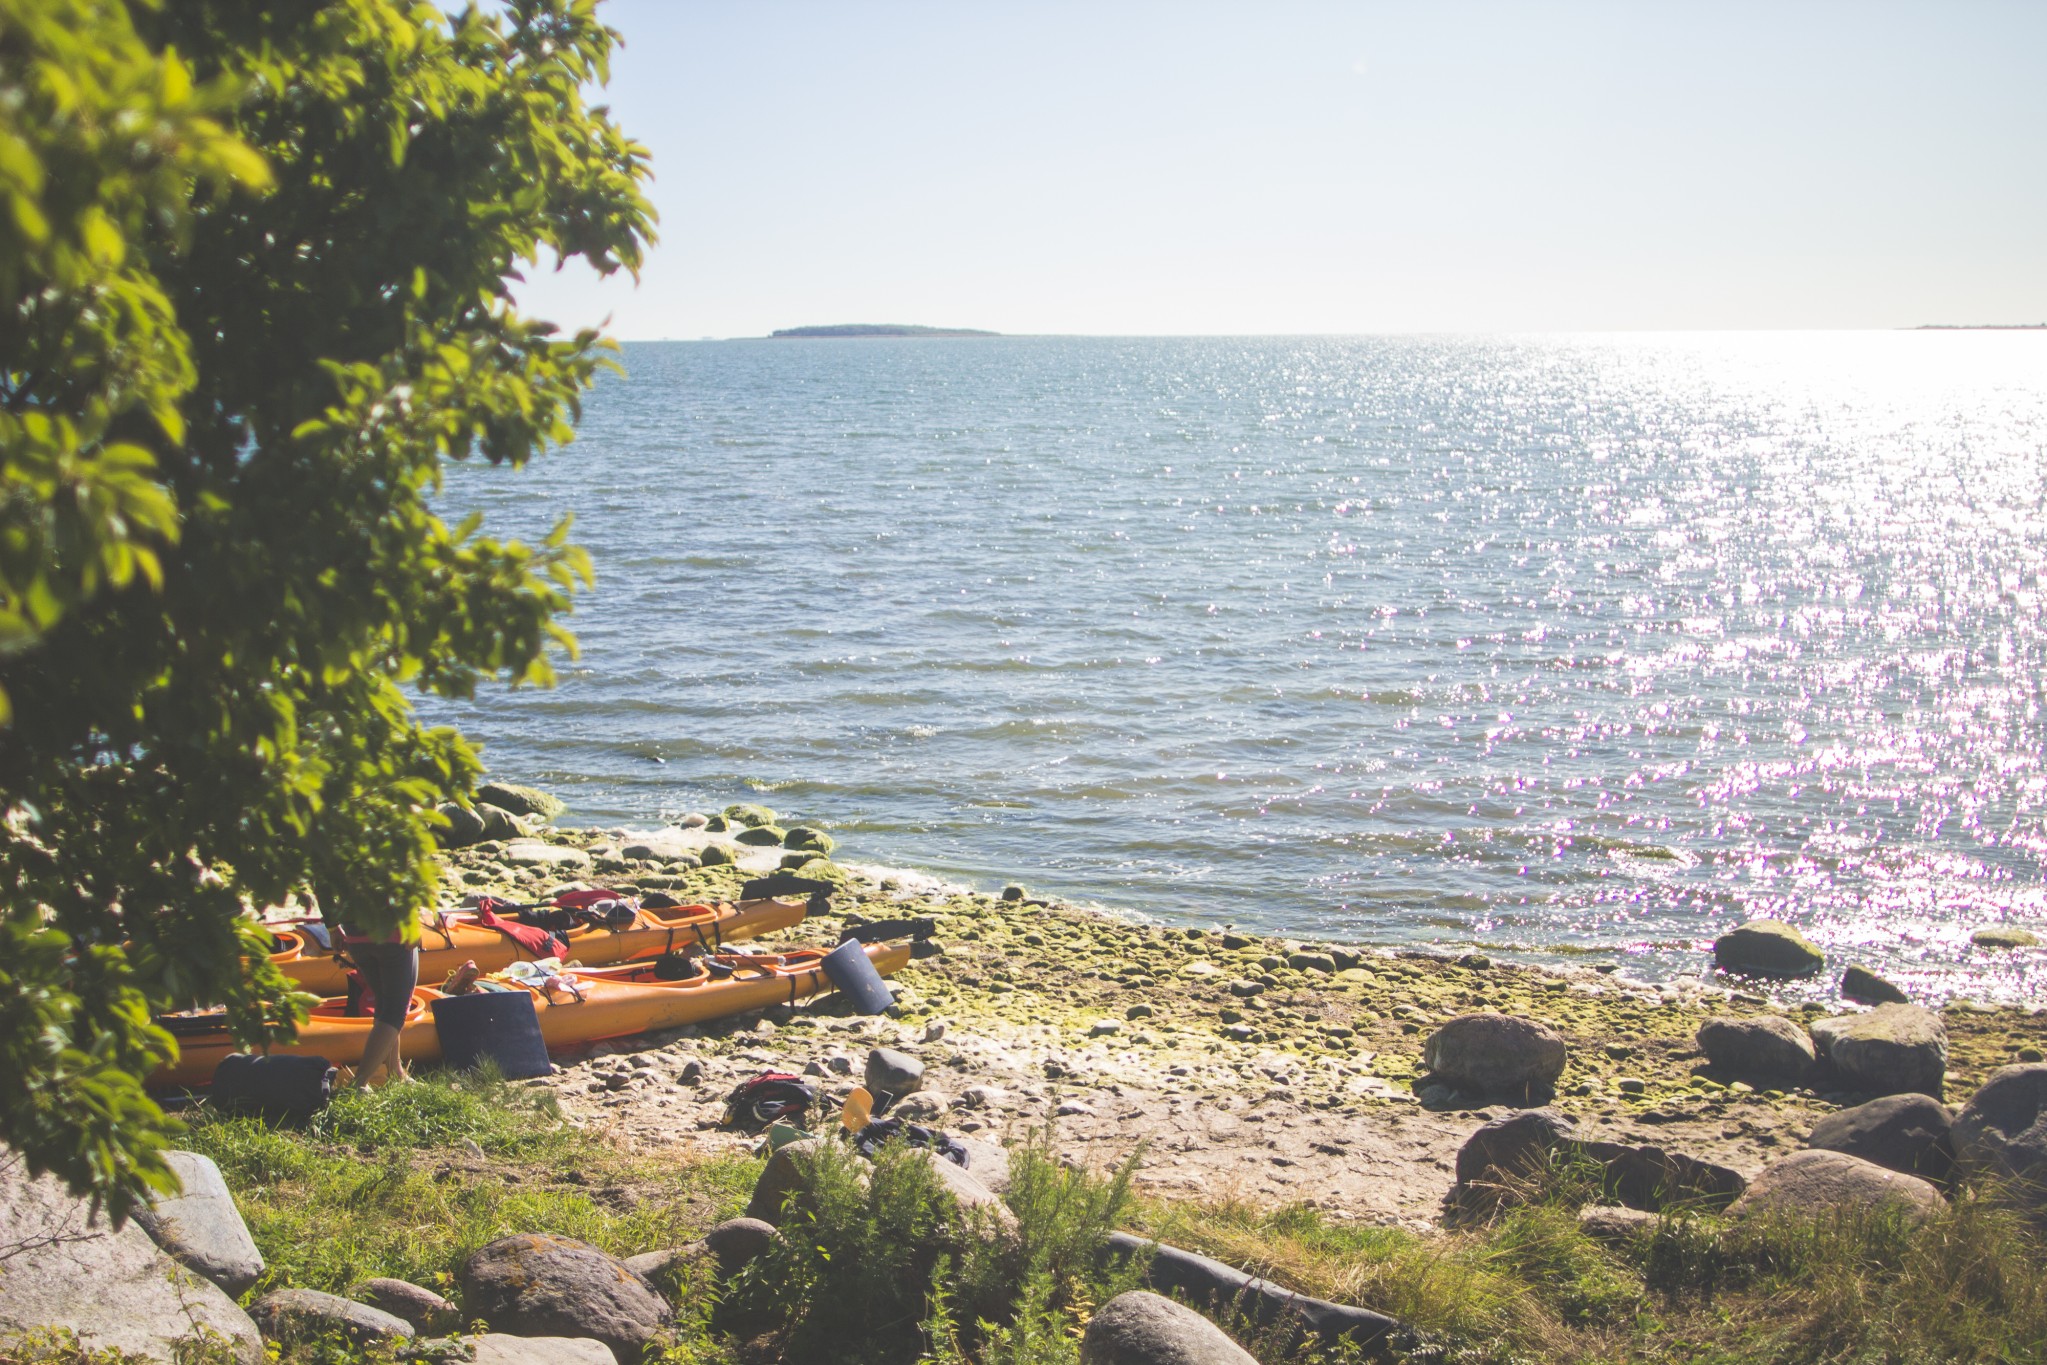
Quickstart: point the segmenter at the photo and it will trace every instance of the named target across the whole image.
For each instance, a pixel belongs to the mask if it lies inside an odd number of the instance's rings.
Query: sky
[[[1455,3],[1056,3],[804,3],[799,0],[609,0],[600,12],[626,39],[604,97],[628,132],[651,149],[661,237],[638,282],[541,270],[521,292],[528,309],[567,326],[603,322],[625,340],[744,336],[810,323],[899,322],[1028,333],[1158,335],[1843,328],[2047,320],[2047,3],[1917,3]]]

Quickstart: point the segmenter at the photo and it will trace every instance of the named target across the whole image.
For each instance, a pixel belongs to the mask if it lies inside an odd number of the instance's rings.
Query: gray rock
[[[621,1261],[583,1242],[550,1234],[522,1234],[499,1239],[478,1250],[463,1266],[460,1277],[465,1311],[495,1329],[517,1335],[552,1335],[595,1338],[610,1348],[620,1365],[637,1365],[643,1348],[667,1316],[667,1304]]]
[[[1623,1206],[1587,1205],[1579,1210],[1579,1227],[1588,1235],[1602,1241],[1624,1243],[1642,1238],[1657,1227],[1661,1220],[1657,1213]]]
[[[162,1198],[136,1214],[136,1220],[164,1252],[237,1298],[252,1287],[266,1266],[215,1163],[204,1155],[184,1151],[165,1151],[165,1159],[182,1184],[180,1195]]]
[[[251,1305],[249,1313],[266,1340],[288,1342],[338,1334],[358,1346],[410,1340],[416,1335],[414,1327],[402,1317],[347,1298],[310,1289],[290,1288],[270,1292]]]
[[[1459,1149],[1454,1173],[1460,1186],[1497,1186],[1541,1175],[1560,1154],[1568,1154],[1581,1139],[1572,1121],[1551,1108],[1537,1108],[1514,1113],[1488,1122],[1473,1133]]]
[[[950,1097],[941,1092],[921,1090],[904,1098],[891,1107],[890,1115],[910,1121],[923,1123],[942,1117],[949,1109],[951,1104]]]
[[[1909,1093],[1885,1097],[1829,1115],[1818,1123],[1807,1140],[1807,1147],[1846,1153],[1890,1169],[1937,1182],[1947,1179],[1954,1161],[1949,1132],[1955,1119],[1952,1111],[1928,1095]]]
[[[785,1205],[809,1184],[807,1167],[823,1144],[822,1139],[808,1138],[787,1143],[773,1152],[757,1180],[745,1212],[745,1217],[779,1227],[785,1215]]]
[[[775,1226],[759,1219],[742,1217],[723,1221],[705,1234],[704,1245],[716,1258],[723,1274],[733,1274],[769,1249],[778,1234]]]
[[[522,837],[526,832],[510,812],[487,802],[479,802],[474,809],[483,826],[483,836],[485,840],[506,841]]]
[[[1005,1203],[973,1174],[931,1149],[920,1149],[938,1175],[941,1182],[954,1197],[962,1209],[972,1214],[978,1211],[990,1219],[994,1230],[1012,1234],[1017,1228],[1015,1216]]]
[[[1334,957],[1327,953],[1302,951],[1291,953],[1287,959],[1287,965],[1298,970],[1332,973],[1338,969]]]
[[[30,1178],[19,1156],[0,1147],[0,1247],[12,1249],[0,1269],[0,1344],[46,1327],[62,1326],[75,1332],[82,1345],[171,1364],[182,1357],[180,1345],[205,1332],[225,1338],[232,1358],[243,1365],[263,1365],[263,1339],[251,1319],[219,1287],[175,1263],[134,1221],[115,1231],[51,1177]]]
[[[680,830],[664,830],[651,834],[638,836],[622,845],[619,856],[628,860],[672,862],[696,856],[700,839],[684,835]]]
[[[1492,1096],[1522,1100],[1547,1096],[1565,1065],[1567,1050],[1563,1038],[1545,1024],[1499,1013],[1474,1013],[1452,1019],[1431,1035],[1424,1047],[1424,1061],[1432,1073],[1442,1080]]]
[[[920,1089],[925,1068],[921,1060],[894,1049],[876,1047],[868,1053],[863,1074],[866,1088],[879,1099],[884,1095],[899,1098]]]
[[[1956,1116],[1951,1136],[1958,1164],[1967,1170],[1998,1176],[2017,1185],[2019,1194],[2036,1204],[2047,1205],[2047,1063],[2005,1066],[1994,1072]]]
[[[518,1336],[490,1333],[465,1339],[473,1351],[472,1365],[616,1365],[613,1353],[603,1342],[588,1338],[553,1336]]]
[[[1780,1079],[1795,1083],[1805,1081],[1816,1063],[1815,1045],[1803,1028],[1781,1015],[1761,1015],[1742,1018],[1720,1017],[1706,1020],[1697,1031],[1697,1043],[1711,1064],[1738,1077]]]
[[[1106,1249],[1115,1258],[1144,1257],[1146,1282],[1152,1290],[1176,1296],[1214,1311],[1242,1316],[1263,1329],[1283,1320],[1292,1324],[1289,1347],[1297,1347],[1310,1335],[1329,1345],[1348,1344],[1370,1355],[1383,1349],[1396,1334],[1406,1335],[1399,1321],[1373,1311],[1308,1297],[1205,1256],[1118,1231],[1108,1237]]]
[[[1746,1183],[1736,1171],[1654,1146],[1635,1146],[1583,1139],[1569,1119],[1551,1109],[1535,1109],[1505,1116],[1481,1127],[1462,1145],[1456,1162],[1457,1192],[1468,1208],[1483,1207],[1517,1195],[1522,1188],[1555,1164],[1582,1161],[1598,1166],[1605,1196],[1636,1209],[1656,1210],[1676,1201],[1722,1206],[1743,1192]]]
[[[584,850],[551,844],[536,840],[520,840],[507,845],[502,860],[513,866],[524,867],[569,869],[590,868],[593,864],[592,855]]]
[[[1791,926],[1776,920],[1762,919],[1744,923],[1715,941],[1715,965],[1726,972],[1773,977],[1800,977],[1817,972],[1824,964],[1824,953]]]
[[[406,1321],[421,1335],[431,1336],[451,1331],[460,1326],[460,1317],[455,1305],[433,1291],[401,1279],[380,1277],[363,1281],[349,1289],[348,1297]]]
[[[484,822],[475,811],[454,802],[447,802],[437,805],[436,812],[448,823],[434,833],[437,843],[445,849],[462,849],[481,842],[485,839]]]
[[[2007,950],[2034,947],[2042,942],[2038,935],[2020,928],[2001,926],[1974,931],[1971,935],[1971,941],[1975,946],[1992,949]]]
[[[623,1258],[622,1263],[626,1268],[651,1284],[679,1263],[687,1261],[703,1249],[700,1242],[690,1246],[646,1252]]]
[[[531,787],[511,783],[485,782],[476,787],[477,798],[514,815],[535,817],[547,821],[557,818],[566,810],[564,803],[551,795]]]
[[[1917,1177],[1893,1171],[1846,1153],[1809,1149],[1790,1155],[1763,1170],[1728,1210],[1732,1216],[1768,1211],[1810,1216],[1837,1207],[1894,1203],[1916,1219],[1926,1217],[1945,1206],[1935,1186]]]
[[[1845,968],[1839,990],[1842,998],[1864,1004],[1910,1003],[1909,998],[1903,990],[1865,967],[1855,964]]]
[[[998,1196],[1007,1193],[1010,1183],[1010,1165],[1008,1151],[1000,1145],[969,1136],[955,1138],[967,1151],[969,1158],[968,1170],[979,1183]]]
[[[1188,1307],[1149,1291],[1133,1290],[1114,1297],[1094,1314],[1086,1329],[1079,1356],[1083,1365],[1256,1365],[1255,1359],[1212,1322]]]
[[[709,817],[702,812],[692,812],[682,817],[679,823],[681,827],[688,829],[700,829],[708,825]]]
[[[1946,1030],[1939,1016],[1921,1007],[1907,1004],[1886,1004],[1865,1013],[1834,1016],[1816,1021],[1809,1027],[1819,1054],[1833,1065],[1851,1087],[1880,1095],[1913,1092],[1942,1097],[1948,1052]]]

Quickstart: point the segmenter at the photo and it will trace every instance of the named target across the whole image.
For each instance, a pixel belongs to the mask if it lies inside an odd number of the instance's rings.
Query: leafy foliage
[[[539,547],[499,541],[440,521],[430,503],[444,459],[477,456],[514,467],[570,436],[581,394],[608,357],[596,333],[564,337],[512,308],[507,283],[524,264],[580,256],[602,271],[636,269],[650,232],[643,152],[584,98],[615,42],[588,0],[514,0],[500,16],[400,1],[0,0],[0,433],[0,685],[13,711],[0,744],[0,1088],[28,1099],[0,1113],[0,1138],[120,1212],[163,1171],[153,1151],[172,1129],[140,1082],[173,1046],[151,1013],[198,1001],[220,1002],[245,1042],[289,1032],[299,1016],[244,908],[304,893],[368,931],[410,928],[434,890],[433,805],[467,791],[480,765],[458,734],[417,724],[402,685],[466,696],[484,679],[547,682],[547,649],[572,643],[555,619],[590,570],[561,527]]]

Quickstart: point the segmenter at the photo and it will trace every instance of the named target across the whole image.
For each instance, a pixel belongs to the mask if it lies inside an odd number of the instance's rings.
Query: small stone
[[[566,811],[566,805],[556,797],[529,786],[491,781],[480,784],[476,789],[477,798],[514,815],[534,817],[552,822]]]
[[[1256,940],[1234,933],[1225,933],[1220,940],[1224,949],[1230,951],[1238,951],[1253,946]]]
[[[1636,1095],[1645,1093],[1647,1088],[1645,1081],[1638,1077],[1616,1077],[1614,1084],[1622,1093]]]
[[[1287,957],[1287,965],[1297,970],[1310,971],[1332,975],[1337,969],[1335,959],[1327,953],[1313,952],[1296,952]]]
[[[1057,1117],[1096,1117],[1096,1109],[1084,1102],[1076,1100],[1067,1100],[1059,1103],[1055,1111]]]
[[[677,1084],[688,1087],[694,1087],[702,1081],[705,1071],[703,1061],[692,1057],[683,1063],[677,1074]]]
[[[2029,931],[2014,927],[2000,926],[1976,930],[1970,936],[1971,943],[1978,947],[1997,950],[2008,950],[2035,947],[2041,943],[2039,936]]]
[[[1126,1019],[1134,1021],[1154,1017],[1154,1008],[1150,1004],[1138,1003],[1128,1007],[1125,1012]]]
[[[936,1043],[944,1038],[947,1032],[947,1024],[941,1020],[933,1020],[926,1024],[922,1034],[922,1042],[926,1044]]]
[[[1003,887],[1000,893],[1000,900],[1007,903],[1021,902],[1027,898],[1027,890],[1020,885],[1010,884]]]
[[[925,1068],[923,1063],[910,1055],[893,1049],[877,1047],[871,1050],[865,1063],[864,1076],[866,1087],[878,1097],[884,1094],[899,1097],[915,1091],[921,1084]]]
[[[1655,1229],[1661,1220],[1657,1213],[1620,1206],[1589,1205],[1580,1209],[1578,1217],[1581,1229],[1590,1236],[1601,1241],[1623,1243],[1640,1239]]]
[[[1089,1037],[1112,1036],[1120,1033],[1122,1028],[1121,1022],[1113,1020],[1104,1019],[1095,1021],[1091,1026],[1089,1032]]]
[[[1266,987],[1262,982],[1246,979],[1239,979],[1231,981],[1228,988],[1231,994],[1239,998],[1250,998],[1261,994],[1265,991]]]
[[[1865,1004],[1909,1003],[1909,998],[1903,990],[1859,964],[1854,964],[1845,969],[1839,989],[1843,998]]]

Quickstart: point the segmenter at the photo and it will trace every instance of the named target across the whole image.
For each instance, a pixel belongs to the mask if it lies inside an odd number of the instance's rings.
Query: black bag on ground
[[[445,1063],[456,1070],[472,1069],[487,1059],[496,1062],[502,1077],[511,1081],[551,1075],[554,1071],[546,1051],[531,993],[525,990],[485,991],[437,998],[431,1005]]]
[[[297,1126],[305,1124],[330,1101],[336,1070],[325,1057],[283,1054],[267,1055],[236,1053],[225,1057],[217,1066],[210,1086],[209,1101],[218,1112],[238,1116],[255,1116],[273,1124]]]

